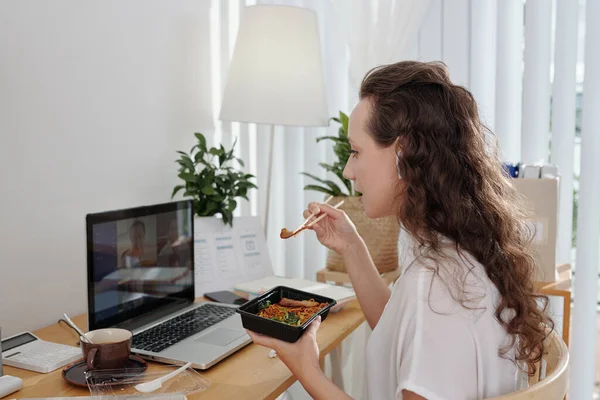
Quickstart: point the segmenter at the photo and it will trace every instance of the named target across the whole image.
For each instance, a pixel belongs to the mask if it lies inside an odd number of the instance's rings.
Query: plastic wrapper
[[[146,400],[185,400],[187,395],[204,391],[210,386],[210,382],[199,373],[192,368],[188,368],[165,382],[163,382],[160,388],[151,393],[143,393],[136,390],[135,386],[162,377],[173,370],[167,370],[159,372],[146,372],[133,369],[109,370],[95,370],[86,372],[86,379],[91,395],[99,399],[115,399],[115,397],[121,400],[133,399]]]

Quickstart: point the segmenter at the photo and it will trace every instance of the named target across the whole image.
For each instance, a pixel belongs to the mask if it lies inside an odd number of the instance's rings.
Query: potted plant
[[[399,225],[397,219],[393,216],[376,219],[369,219],[366,215],[363,207],[359,200],[360,193],[355,191],[351,181],[343,177],[343,173],[346,163],[350,156],[351,147],[348,138],[348,116],[340,111],[338,118],[330,118],[340,124],[337,136],[324,136],[317,138],[317,143],[326,140],[332,141],[336,159],[332,164],[318,163],[322,168],[336,176],[340,180],[341,185],[331,180],[321,178],[305,172],[301,173],[317,182],[307,185],[303,189],[317,191],[333,197],[331,204],[338,203],[343,197],[344,203],[339,209],[343,209],[356,226],[358,232],[365,241],[370,253],[377,268],[380,273],[392,271],[398,268],[398,245]],[[329,249],[327,260],[327,268],[334,271],[346,272],[341,254]]]
[[[197,141],[188,154],[179,150],[180,158],[175,161],[179,164],[178,177],[184,181],[182,185],[175,186],[172,193],[172,199],[179,191],[184,190],[183,195],[193,199],[195,214],[200,217],[206,217],[221,214],[224,224],[233,225],[233,212],[237,206],[237,198],[242,198],[248,200],[247,193],[249,189],[258,187],[249,180],[255,177],[234,168],[232,164],[235,160],[242,168],[244,164],[241,159],[235,157],[233,153],[234,144],[230,150],[226,150],[223,146],[207,148],[205,136],[200,133],[195,133]]]

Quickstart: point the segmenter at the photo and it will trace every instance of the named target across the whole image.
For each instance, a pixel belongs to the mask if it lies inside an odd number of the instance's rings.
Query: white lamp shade
[[[266,5],[245,7],[242,17],[225,87],[220,115],[220,120],[279,125],[302,126],[326,126],[328,119],[318,27],[316,14],[312,10],[297,7]]]

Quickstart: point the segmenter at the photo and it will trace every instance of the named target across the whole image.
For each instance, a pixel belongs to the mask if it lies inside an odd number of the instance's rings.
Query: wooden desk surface
[[[570,264],[562,264],[557,266],[558,278],[557,282],[536,282],[536,288],[544,294],[549,295],[563,296],[567,293],[571,294],[572,288],[572,275],[571,268]]]
[[[211,384],[208,390],[187,397],[191,399],[275,399],[295,382],[295,378],[283,363],[277,358],[268,358],[269,349],[254,344],[250,344],[208,370],[199,371]],[[21,369],[5,366],[4,373],[22,378],[24,382],[23,389],[6,397],[7,398],[73,396],[90,396],[89,390],[72,386],[61,378],[62,368],[47,374],[41,374]],[[348,302],[338,313],[330,313],[319,329],[317,338],[322,357],[329,353],[362,323],[365,319],[357,301]],[[42,328],[33,333],[44,340],[76,346],[78,338],[72,329],[61,323]],[[165,369],[164,365],[148,361],[148,372],[157,372]],[[83,314],[72,319],[77,325],[83,327],[87,326],[87,316]]]
[[[563,341],[569,346],[570,330],[571,302],[572,280],[571,264],[562,264],[557,266],[558,278],[557,282],[537,282],[536,287],[539,293],[549,296],[563,297],[562,329]]]

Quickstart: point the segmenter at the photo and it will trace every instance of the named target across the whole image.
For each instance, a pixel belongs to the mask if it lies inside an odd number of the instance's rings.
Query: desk
[[[536,282],[536,288],[539,292],[541,294],[548,296],[557,296],[563,298],[562,334],[564,342],[567,346],[569,345],[570,323],[571,299],[572,283],[571,264],[561,264],[556,267],[558,274],[558,281],[549,283],[541,282]]]
[[[208,390],[187,397],[191,399],[234,399],[238,400],[251,399],[275,399],[297,380],[278,358],[268,358],[269,349],[254,344],[250,344],[208,370],[198,371],[212,383]],[[25,382],[22,390],[7,396],[7,398],[73,396],[90,396],[89,390],[72,386],[63,380],[61,376],[62,368],[47,374],[40,374],[30,371],[5,366],[4,373],[22,378]],[[317,339],[321,354],[321,360],[337,346],[365,320],[364,316],[356,300],[347,303],[338,313],[330,313],[319,329]],[[63,323],[43,328],[34,332],[41,339],[64,344],[75,345],[78,339],[77,335]],[[158,372],[165,369],[164,365],[148,361],[148,372]],[[77,325],[83,327],[87,326],[87,316],[83,314],[72,319]]]

